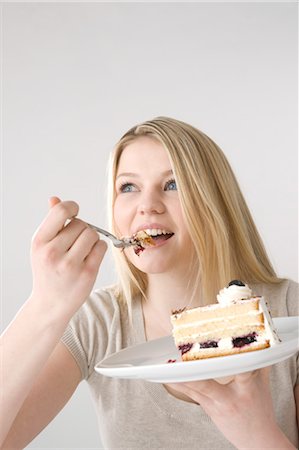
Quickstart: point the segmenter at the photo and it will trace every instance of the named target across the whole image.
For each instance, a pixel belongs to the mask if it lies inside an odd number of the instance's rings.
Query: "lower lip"
[[[157,247],[163,246],[165,244],[169,241],[170,241],[173,236],[173,235],[167,239],[161,238],[154,239],[154,241],[155,245],[151,246],[146,246],[145,250],[152,250],[156,248]]]

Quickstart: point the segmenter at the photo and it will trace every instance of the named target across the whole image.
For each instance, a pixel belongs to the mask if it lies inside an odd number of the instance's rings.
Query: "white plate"
[[[299,316],[292,317],[274,318],[274,323],[282,342],[272,347],[266,349],[239,354],[196,361],[182,362],[171,335],[166,337],[129,347],[111,355],[97,364],[95,368],[96,372],[111,377],[134,379],[144,379],[149,381],[162,383],[201,380],[223,377],[253,370],[274,364],[289,358],[299,350],[298,334]],[[168,363],[168,360],[176,360],[176,363]]]

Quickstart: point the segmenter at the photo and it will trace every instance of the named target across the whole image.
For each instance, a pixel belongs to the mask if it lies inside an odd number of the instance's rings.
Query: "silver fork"
[[[137,245],[135,240],[131,238],[127,238],[119,239],[109,232],[94,225],[85,222],[88,226],[95,230],[99,233],[105,236],[111,240],[113,244],[116,248],[125,248],[133,245]]]

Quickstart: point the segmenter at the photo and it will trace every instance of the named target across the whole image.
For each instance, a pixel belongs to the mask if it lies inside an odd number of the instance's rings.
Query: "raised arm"
[[[37,231],[32,242],[32,257],[33,287],[31,295],[10,325],[1,337],[1,380],[0,419],[0,446],[4,441],[24,402],[37,381],[40,373],[52,353],[55,362],[57,355],[54,351],[70,319],[76,311],[80,307],[91,292],[99,267],[105,253],[107,246],[105,242],[99,240],[98,234],[81,221],[73,218],[78,214],[78,204],[70,201],[62,202],[55,197],[50,200],[51,208],[47,216]],[[47,389],[46,384],[50,379],[46,376],[43,380],[43,389]],[[79,381],[75,375],[75,382],[71,382],[72,390]],[[71,221],[65,226],[67,220]]]

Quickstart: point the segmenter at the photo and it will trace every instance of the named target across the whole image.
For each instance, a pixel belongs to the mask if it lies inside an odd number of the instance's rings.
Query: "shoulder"
[[[127,314],[127,308],[125,304],[119,300],[118,289],[118,285],[112,285],[99,289],[95,289],[86,300],[84,303],[74,316],[72,320],[73,324],[77,322],[81,324],[87,323],[88,327],[93,325],[100,326],[110,330],[112,323],[118,324],[126,318]]]
[[[254,287],[254,292],[258,295],[263,295],[269,304],[270,306],[271,312],[274,317],[285,316],[295,316],[299,314],[299,284],[293,280],[287,279],[283,279],[280,283],[274,284],[256,284]]]
[[[284,291],[286,299],[286,303],[287,307],[288,315],[292,316],[296,316],[299,315],[299,284],[296,282],[292,280],[285,280],[284,285]]]
[[[114,353],[122,348],[123,342],[127,340],[128,329],[126,315],[126,308],[118,301],[117,286],[109,286],[102,289],[98,289],[94,290],[75,314],[70,321],[63,335],[62,340],[72,354],[81,370],[83,378],[87,378],[93,373],[93,369],[96,363],[104,358],[106,354]]]
[[[101,288],[93,290],[89,297],[83,305],[84,308],[90,309],[95,312],[100,311],[103,313],[107,312],[113,312],[119,310],[120,306],[118,299],[118,292],[117,285],[112,285]]]

